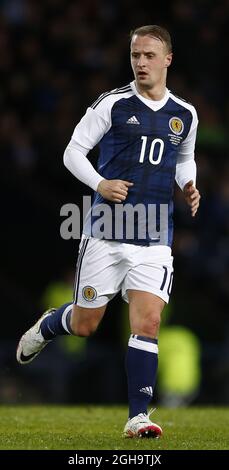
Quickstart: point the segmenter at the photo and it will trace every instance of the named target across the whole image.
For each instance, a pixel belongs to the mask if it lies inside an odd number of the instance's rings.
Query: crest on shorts
[[[82,294],[85,300],[90,302],[96,299],[97,295],[97,292],[95,288],[91,286],[85,286],[82,290]]]
[[[184,128],[184,126],[183,122],[180,118],[176,117],[172,117],[169,121],[169,126],[171,130],[174,134],[179,135],[183,132]]]

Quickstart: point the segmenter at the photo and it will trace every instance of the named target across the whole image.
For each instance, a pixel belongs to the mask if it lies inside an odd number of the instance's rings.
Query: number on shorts
[[[168,268],[165,266],[163,266],[164,272],[164,274],[162,282],[160,289],[161,290],[163,290],[165,286],[167,280],[168,274]],[[169,297],[170,296],[172,287],[173,273],[173,271],[171,271],[168,285],[167,289],[167,293]]]

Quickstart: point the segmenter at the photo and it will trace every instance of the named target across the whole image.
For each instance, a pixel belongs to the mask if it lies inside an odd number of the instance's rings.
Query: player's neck
[[[165,95],[166,91],[166,86],[165,84],[148,89],[143,88],[137,84],[135,81],[137,92],[145,98],[150,99],[155,101],[159,101],[163,99]]]

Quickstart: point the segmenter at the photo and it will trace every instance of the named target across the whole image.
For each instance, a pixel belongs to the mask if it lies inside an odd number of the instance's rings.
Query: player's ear
[[[172,61],[173,54],[171,53],[170,53],[166,55],[165,62],[165,66],[168,67],[169,67]]]

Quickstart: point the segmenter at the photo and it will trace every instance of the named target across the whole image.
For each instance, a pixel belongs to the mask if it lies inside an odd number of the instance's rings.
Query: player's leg
[[[62,306],[58,309],[51,309],[44,313],[34,326],[31,327],[21,338],[18,344],[17,351],[17,361],[21,364],[26,364],[32,361],[41,351],[45,346],[57,336],[70,334],[80,336],[88,336],[95,331],[103,316],[106,309],[106,305],[96,308],[84,308],[70,303]],[[78,317],[77,321],[74,320],[76,316]]]
[[[102,306],[97,308],[87,308],[76,305],[73,306],[73,311],[72,311],[70,327],[72,332],[72,334],[83,337],[87,337],[94,333],[96,330],[104,315],[107,305]]]
[[[165,304],[164,300],[151,293],[133,290],[128,290],[129,302],[129,312],[131,335],[129,339],[127,357],[127,370],[129,390],[129,394],[130,418],[142,412],[147,414],[147,407],[152,398],[155,384],[158,364],[158,337],[161,313]]]
[[[73,303],[69,303],[62,306],[44,319],[41,323],[40,328],[42,334],[45,340],[51,340],[60,335],[66,335],[70,334],[73,335],[86,337],[95,332],[105,312],[106,308],[106,304],[100,307],[94,307],[88,308],[79,306]]]
[[[125,434],[130,436],[142,434],[142,430],[146,429],[147,434],[153,437],[157,437],[162,433],[161,428],[150,421],[147,412],[147,407],[152,399],[156,378],[158,363],[158,335],[161,316],[164,306],[168,301],[171,288],[172,276],[172,259],[170,251],[162,250],[158,260],[157,252],[150,249],[146,249],[147,259],[144,260],[144,248],[141,252],[141,264],[134,266],[128,273],[124,282],[123,291],[124,299],[129,301],[129,313],[131,334],[129,340],[126,361],[126,366],[128,382],[129,414],[129,419],[124,429]]]
[[[26,332],[22,337],[19,342],[17,350],[17,359],[19,363],[24,364],[31,362],[47,344],[57,336],[70,334],[82,336],[87,336],[95,331],[105,312],[107,303],[115,294],[119,290],[122,279],[119,281],[117,266],[117,260],[113,255],[114,247],[110,247],[109,243],[101,240],[83,237],[80,246],[76,274],[74,294],[74,301],[66,304],[57,309],[51,309],[45,312],[35,325]]]
[[[131,334],[128,345],[128,349],[126,357],[126,366],[128,382],[129,418],[124,431],[126,435],[131,437],[135,434],[148,437],[159,437],[162,432],[161,427],[151,422],[147,413],[147,407],[152,399],[156,378],[158,362],[158,349],[157,340],[160,322],[160,318],[165,302],[157,296],[147,292],[132,290],[128,290],[129,304],[129,311]]]

